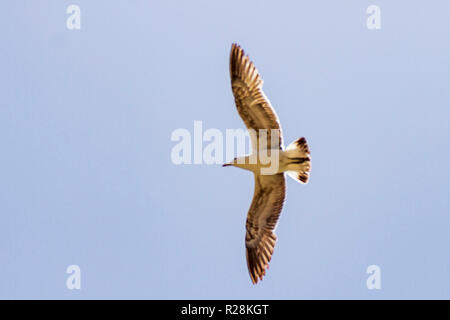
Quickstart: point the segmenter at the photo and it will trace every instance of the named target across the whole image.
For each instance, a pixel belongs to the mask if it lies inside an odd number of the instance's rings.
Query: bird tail
[[[303,137],[298,139],[293,142],[287,147],[285,151],[286,163],[286,168],[285,170],[290,177],[299,182],[304,184],[308,182],[311,168],[311,162],[310,151],[306,139]]]

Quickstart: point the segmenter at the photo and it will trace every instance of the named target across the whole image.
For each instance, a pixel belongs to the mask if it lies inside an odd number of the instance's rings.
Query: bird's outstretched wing
[[[247,265],[252,282],[255,284],[264,277],[266,268],[268,268],[277,238],[274,231],[284,203],[285,195],[285,178],[283,173],[274,175],[255,175],[255,189],[253,199],[248,213],[246,225],[246,251]]]
[[[267,129],[267,147],[264,140],[264,147],[269,149],[282,147],[282,139],[281,126],[277,114],[262,90],[263,82],[255,66],[245,54],[242,48],[236,44],[232,44],[230,56],[230,68],[231,84],[237,109],[247,128],[255,130],[256,138],[251,135],[253,149],[258,151],[260,129]],[[271,141],[272,129],[276,129],[279,136],[276,147]]]

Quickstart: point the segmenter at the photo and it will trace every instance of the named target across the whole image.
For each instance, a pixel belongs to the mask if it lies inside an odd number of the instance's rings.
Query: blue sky
[[[450,51],[449,1],[252,1],[41,1],[9,1],[4,3],[0,12],[0,93],[0,298],[80,299],[107,298],[144,299],[335,299],[450,298]],[[287,200],[277,229],[278,241],[268,274],[258,286],[252,286],[246,268],[244,238],[246,214],[253,194],[253,179],[250,172],[215,165],[173,165],[169,154],[176,143],[170,140],[173,130],[184,127],[192,132],[195,119],[202,121],[204,129],[245,128],[236,111],[229,83],[228,58],[232,41],[240,44],[254,61],[265,81],[264,89],[281,118],[286,144],[305,135],[312,151],[311,182],[305,186],[288,179]],[[81,30],[66,29],[66,8],[72,3],[81,7]],[[366,29],[366,8],[373,3],[381,7],[381,30]],[[375,264],[381,268],[381,290],[366,289],[366,267]],[[66,289],[66,268],[70,265],[81,266],[81,290]]]

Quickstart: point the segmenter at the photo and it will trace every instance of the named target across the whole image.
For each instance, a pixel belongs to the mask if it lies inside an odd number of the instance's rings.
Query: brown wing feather
[[[264,277],[265,272],[269,265],[277,238],[274,232],[279,217],[282,209],[285,197],[285,179],[284,174],[279,174],[275,175],[255,175],[255,191],[251,206],[248,213],[246,225],[246,251],[247,265],[252,282],[255,284]]]
[[[282,138],[280,122],[276,113],[262,90],[263,82],[255,66],[245,54],[243,49],[238,44],[233,44],[230,55],[230,68],[231,84],[236,106],[239,114],[243,120],[247,128],[256,130],[257,140],[252,142],[254,150],[258,150],[258,145],[254,144],[259,140],[259,129],[267,129],[267,148],[281,148],[282,144]],[[277,146],[272,146],[271,139],[271,129],[278,130],[279,139]]]

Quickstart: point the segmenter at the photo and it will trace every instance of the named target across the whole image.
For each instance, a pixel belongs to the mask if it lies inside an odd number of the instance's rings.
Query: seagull
[[[263,81],[253,63],[238,44],[232,44],[230,56],[230,67],[231,85],[238,113],[244,122],[250,134],[252,149],[251,155],[236,158],[222,166],[233,166],[253,172],[254,176],[255,186],[253,199],[247,216],[245,241],[247,266],[252,283],[255,284],[264,277],[273,253],[277,237],[274,232],[285,200],[286,188],[285,173],[300,183],[304,184],[308,183],[311,166],[310,151],[306,139],[303,137],[296,140],[284,149],[280,121],[274,109],[262,89]],[[271,156],[270,160],[275,159],[275,163],[268,163],[262,160],[262,153]],[[263,170],[274,164],[276,168],[270,172]]]

